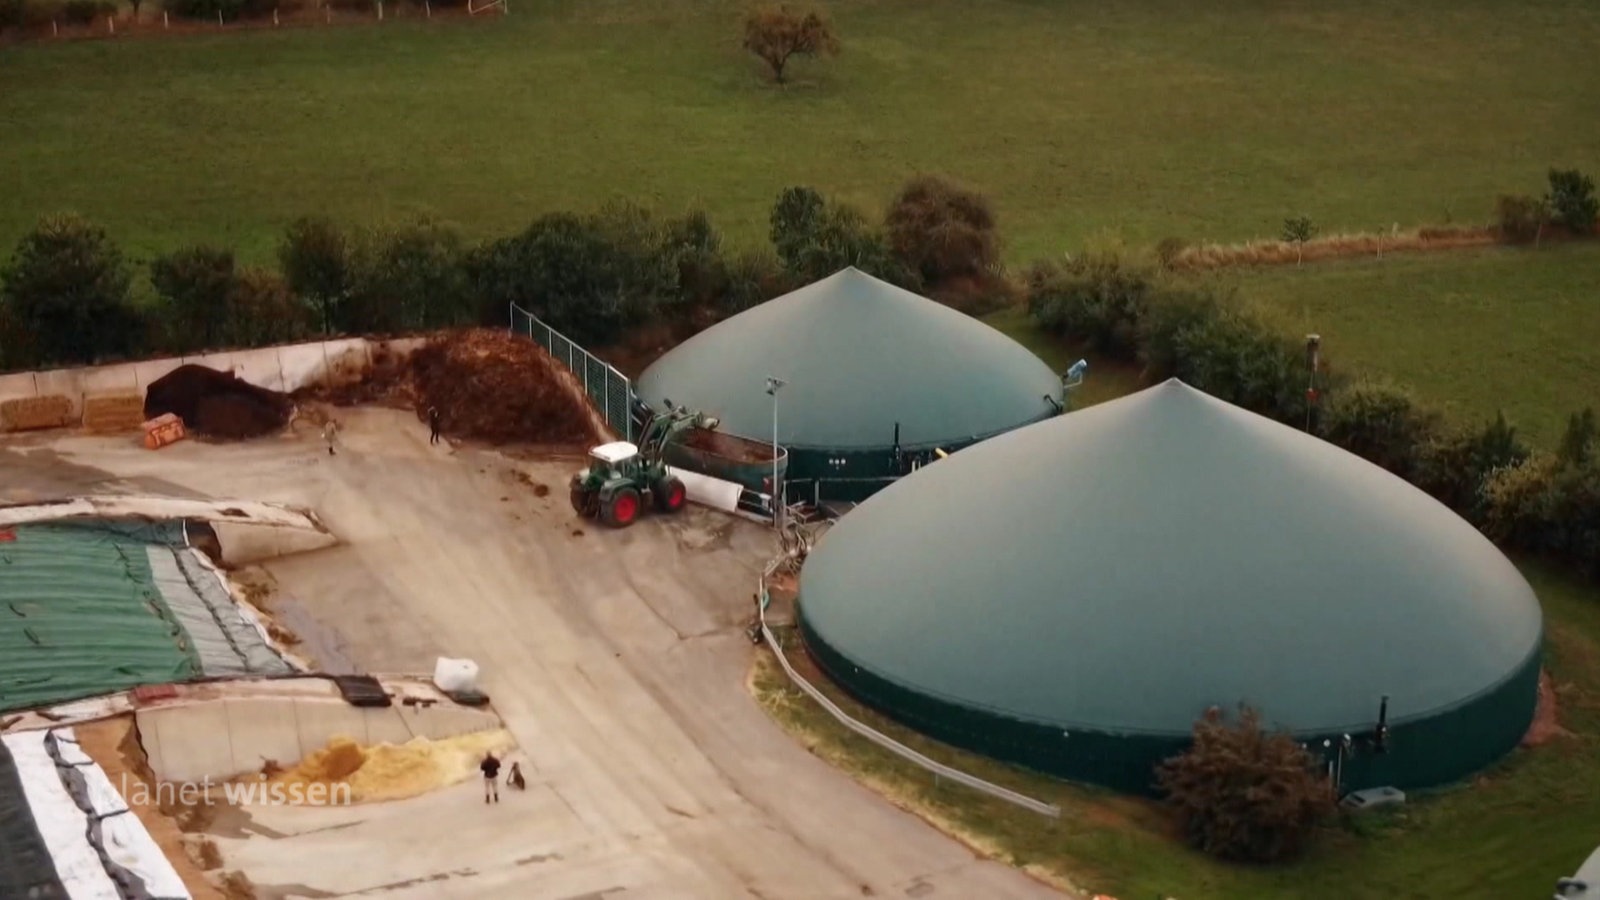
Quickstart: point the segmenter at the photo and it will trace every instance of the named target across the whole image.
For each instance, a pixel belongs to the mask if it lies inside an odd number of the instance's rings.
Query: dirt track
[[[986,862],[806,753],[765,717],[743,687],[753,649],[742,634],[758,565],[769,551],[769,536],[757,527],[694,509],[680,520],[647,519],[624,533],[587,526],[579,537],[561,490],[541,499],[514,475],[513,464],[539,483],[558,484],[580,463],[516,463],[493,454],[428,446],[426,429],[401,411],[348,410],[341,456],[326,458],[310,433],[223,447],[187,442],[153,453],[119,440],[72,437],[32,451],[26,464],[0,442],[0,469],[20,473],[0,494],[80,491],[115,474],[133,484],[312,505],[347,545],[275,563],[271,569],[293,601],[338,635],[355,662],[377,670],[428,671],[437,654],[472,657],[483,667],[483,683],[520,743],[529,789],[486,808],[474,783],[403,803],[338,810],[262,808],[217,835],[229,868],[243,868],[267,897],[326,897],[373,890],[393,900],[431,898],[853,897],[984,898],[1056,896],[1012,869]]]

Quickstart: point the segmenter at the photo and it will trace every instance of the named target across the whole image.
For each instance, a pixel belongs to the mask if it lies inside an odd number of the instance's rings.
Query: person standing
[[[440,439],[440,413],[436,406],[430,406],[427,411],[427,415],[430,429],[430,445],[438,444]]]
[[[498,782],[497,778],[500,767],[500,762],[490,750],[479,765],[484,778],[485,803],[498,802]]]
[[[336,420],[330,419],[324,426],[323,433],[323,437],[326,443],[327,451],[330,456],[336,455],[335,446],[335,439],[337,435],[338,425]]]

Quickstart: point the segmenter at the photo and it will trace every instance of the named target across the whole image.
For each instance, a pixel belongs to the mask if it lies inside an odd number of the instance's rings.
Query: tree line
[[[586,213],[558,212],[541,216],[519,233],[471,243],[453,226],[425,219],[373,229],[349,229],[323,217],[300,218],[286,228],[277,246],[277,267],[243,266],[230,249],[207,244],[187,246],[145,262],[129,261],[103,228],[74,214],[47,215],[21,240],[0,272],[0,370],[71,365],[265,345],[339,334],[390,334],[477,324],[504,326],[510,303],[525,307],[580,344],[604,347],[647,325],[667,325],[682,335],[851,265],[909,289],[923,291],[974,312],[1011,302],[1011,289],[1000,271],[995,215],[984,197],[939,178],[918,176],[905,185],[879,220],[807,187],[789,187],[774,201],[769,220],[769,247],[731,250],[703,211],[661,218],[639,204],[618,201]]]

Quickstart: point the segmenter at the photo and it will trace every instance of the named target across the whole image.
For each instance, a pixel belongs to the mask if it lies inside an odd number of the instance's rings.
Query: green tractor
[[[646,493],[657,510],[666,513],[679,513],[687,503],[686,488],[682,481],[670,473],[664,460],[664,448],[680,434],[694,428],[715,429],[719,424],[717,419],[680,408],[672,409],[669,403],[668,412],[652,416],[646,424],[639,444],[617,441],[597,446],[590,451],[588,468],[572,477],[569,496],[573,507],[580,516],[599,519],[615,529],[629,526],[639,517]]]

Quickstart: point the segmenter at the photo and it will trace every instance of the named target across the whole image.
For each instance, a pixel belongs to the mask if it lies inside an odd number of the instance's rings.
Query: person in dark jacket
[[[484,759],[480,762],[480,769],[484,776],[485,803],[498,802],[498,774],[501,763],[492,752],[486,752]]]
[[[438,408],[431,405],[427,410],[427,414],[430,430],[430,444],[437,444],[440,439],[440,414]]]

